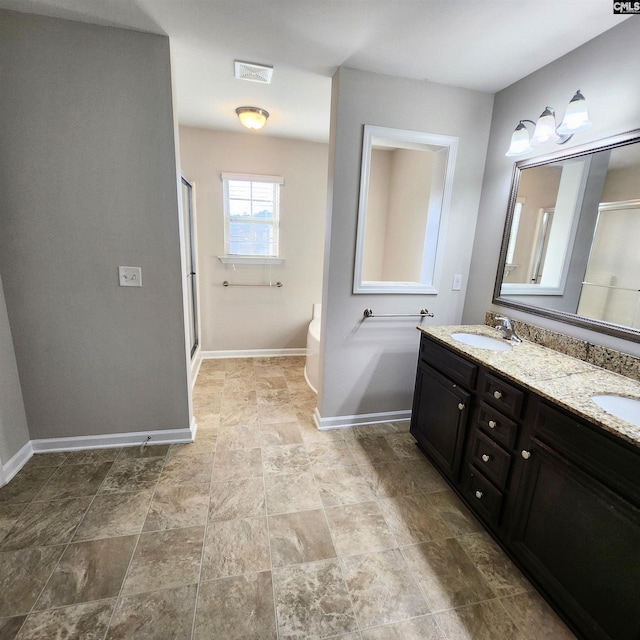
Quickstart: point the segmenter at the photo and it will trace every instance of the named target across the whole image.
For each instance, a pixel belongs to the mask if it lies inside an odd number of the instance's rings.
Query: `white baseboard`
[[[201,351],[201,359],[244,358],[257,358],[270,357],[293,356],[306,356],[306,348],[284,348],[282,349],[263,349],[241,350]]]
[[[411,417],[411,410],[351,415],[322,418],[317,408],[314,410],[314,420],[319,430],[326,430],[369,425],[391,422],[409,421]]]
[[[106,434],[91,436],[81,436],[30,440],[5,464],[0,463],[0,487],[5,485],[19,472],[35,453],[56,452],[62,452],[82,450],[139,446],[146,442],[151,445],[189,443],[194,441],[198,426],[193,416],[189,428],[168,430],[159,430],[113,434]]]
[[[0,465],[0,486],[3,486],[11,480],[22,468],[29,460],[32,456],[34,452],[31,441],[28,441],[20,450],[5,463]]]

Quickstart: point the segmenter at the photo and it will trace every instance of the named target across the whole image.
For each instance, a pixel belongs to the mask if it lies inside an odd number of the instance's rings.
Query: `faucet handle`
[[[505,316],[495,316],[495,321],[499,324],[495,327],[498,328],[511,329],[512,327],[510,318],[509,318]]]

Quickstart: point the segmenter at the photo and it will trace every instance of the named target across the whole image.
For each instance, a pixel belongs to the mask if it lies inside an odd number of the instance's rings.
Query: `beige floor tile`
[[[465,553],[455,538],[444,539],[401,548],[411,570],[422,590],[432,611],[434,612],[488,600],[495,597],[487,582]]]
[[[258,404],[258,413],[259,421],[261,425],[267,424],[297,421],[297,414],[294,407],[289,403],[285,404],[273,405]]]
[[[262,453],[260,448],[253,448],[249,449],[227,450],[217,451],[213,469],[213,481],[219,481],[262,476],[263,471],[262,466]]]
[[[6,485],[0,488],[0,504],[27,503],[31,502],[44,486],[51,477],[56,471],[56,467],[42,467],[32,466],[29,468],[24,468]]]
[[[128,596],[120,598],[105,640],[136,640],[161,638],[174,639],[190,638],[193,624],[196,596],[196,584],[165,590]]]
[[[116,598],[74,605],[46,611],[35,612],[29,615],[20,633],[20,638],[44,639],[55,638],[76,638],[84,640],[103,640],[116,604]]]
[[[66,637],[93,640],[210,640],[417,640],[570,640],[571,633],[508,560],[416,446],[407,421],[320,432],[313,419],[317,398],[303,378],[304,357],[203,360],[193,394],[197,430],[195,443],[145,446],[36,455],[0,492],[0,638],[8,640]]]
[[[274,570],[274,582],[279,633],[280,640],[290,640],[304,638],[342,637],[340,634],[357,630],[357,625],[350,598],[338,560],[326,560]]]
[[[148,513],[153,494],[153,489],[140,492],[105,494],[96,497],[87,511],[74,536],[74,541],[134,534],[140,533]]]
[[[210,640],[214,639],[237,640],[277,640],[272,581],[270,572],[259,572],[204,582],[200,585],[196,613],[194,640]]]
[[[458,542],[483,576],[496,596],[501,597],[533,590],[532,586],[510,560],[490,537],[486,532],[458,537]]]
[[[367,629],[362,634],[362,640],[449,640],[440,629],[433,614],[412,619],[379,627]],[[506,636],[499,639],[496,635],[494,640],[507,640]]]
[[[352,454],[358,464],[372,464],[393,463],[398,462],[399,458],[387,441],[384,436],[373,436],[366,438],[351,438],[348,440]]]
[[[358,504],[337,506],[326,509],[326,515],[332,537],[338,556],[344,556],[371,552],[391,548],[397,546],[396,540],[389,528],[376,502],[367,502]]]
[[[209,483],[206,484],[184,484],[172,486],[162,486],[157,488],[153,497],[143,528],[143,532],[203,525],[206,523],[209,506]]]
[[[32,502],[19,516],[11,530],[7,533],[0,544],[0,551],[16,550],[45,545],[53,545],[65,543],[70,541],[93,499],[89,497],[78,498],[47,502]]]
[[[124,458],[120,457],[112,466],[100,488],[98,493],[109,493],[139,491],[146,489],[154,489],[164,466],[164,457],[134,458]]]
[[[396,537],[400,545],[409,545],[437,539],[452,537],[450,531],[435,508],[429,501],[425,494],[415,494],[407,496],[399,496],[391,498],[379,498],[378,504],[390,529]]]
[[[357,466],[351,466],[339,468],[326,468],[316,466],[313,470],[324,507],[363,502],[374,500],[375,496],[363,474],[362,470]]]
[[[433,505],[453,536],[460,536],[473,533],[477,533],[483,531],[482,527],[460,500],[451,490],[447,490],[428,494],[428,501]]]
[[[58,564],[36,604],[34,609],[39,610],[109,598],[116,597],[120,591],[138,536],[128,536],[73,543],[66,548]]]
[[[361,465],[363,474],[371,490],[377,498],[391,497],[403,495],[411,495],[423,492],[423,487],[414,474],[400,462],[394,463],[387,463],[372,465]]]
[[[525,640],[525,638],[514,623],[509,617],[498,600],[491,601],[463,607],[435,614],[434,616],[438,623],[445,633],[447,640],[494,640],[498,638],[507,638],[511,640]]]
[[[30,611],[54,570],[65,549],[64,545],[59,546],[37,547],[16,551],[0,552],[0,617],[16,616]]]
[[[269,541],[266,518],[247,518],[232,520],[210,522],[207,529],[202,565],[202,581],[254,572],[270,570]]]
[[[187,465],[179,456],[167,459],[159,479],[159,485],[191,484],[206,483],[211,481],[211,477],[214,458],[214,453],[208,452],[189,457]]]
[[[317,509],[323,507],[313,474],[309,472],[302,472],[293,474],[265,476],[264,480],[265,484],[267,508],[270,515],[289,512]]]
[[[265,502],[265,489],[262,477],[258,477],[212,483],[210,495],[209,517],[210,521],[219,520],[229,520],[243,518],[260,517],[266,515]]]
[[[260,443],[263,447],[267,446],[301,444],[303,443],[301,432],[297,422],[286,422],[282,423],[275,423],[260,425],[259,433],[260,437]]]
[[[68,464],[68,460],[56,469],[54,473],[33,500],[40,501],[59,500],[84,496],[94,496],[113,464],[113,461],[105,462]]]
[[[0,543],[5,535],[13,528],[19,517],[27,507],[27,504],[4,504],[0,503]]]
[[[506,597],[500,600],[510,617],[517,625],[527,640],[575,640],[575,636],[558,617],[551,608],[536,592],[528,592],[512,596]]]
[[[190,528],[176,529],[142,534],[139,539],[121,593],[127,595],[170,588],[197,583],[199,578],[204,537],[204,527],[194,527]]]
[[[310,468],[309,457],[304,445],[300,444],[289,445],[267,446],[262,448],[263,467],[265,475],[273,475],[306,471]]]
[[[218,431],[217,440],[217,447],[219,450],[228,449],[242,449],[260,447],[260,437],[257,423],[249,425],[221,426]]]
[[[271,559],[273,567],[281,567],[289,565],[316,561],[335,557],[336,553],[325,517],[324,512],[319,509],[271,516],[269,518],[269,531],[271,547]]]
[[[374,553],[345,557],[341,561],[345,577],[351,596],[355,613],[361,629],[416,617],[429,613],[429,608],[415,581],[408,571],[406,563],[399,549],[392,549]]]
[[[324,441],[307,442],[306,447],[312,466],[317,469],[318,468],[326,469],[339,468],[356,465],[356,461],[352,453],[349,445],[343,440],[336,439],[330,440],[322,440]]]

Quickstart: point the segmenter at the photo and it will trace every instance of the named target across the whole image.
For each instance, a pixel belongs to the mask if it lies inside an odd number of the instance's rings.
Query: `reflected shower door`
[[[188,301],[188,321],[190,352],[192,358],[195,353],[199,344],[198,323],[198,308],[196,262],[193,205],[193,186],[182,176],[182,194],[184,233],[186,269],[186,286]]]

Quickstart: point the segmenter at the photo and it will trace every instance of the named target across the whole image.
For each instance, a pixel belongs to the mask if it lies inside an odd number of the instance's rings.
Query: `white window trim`
[[[221,172],[221,179],[224,185],[223,194],[225,247],[226,249],[227,243],[229,218],[227,184],[227,180],[237,180],[277,184],[281,186],[285,185],[283,176],[236,173]],[[285,261],[280,255],[280,239],[278,236],[278,256],[259,256],[236,254],[226,254],[222,256],[218,256],[218,260],[224,264],[265,265],[277,265],[281,264]],[[278,194],[278,215],[277,230],[279,236],[280,200],[280,194]]]

